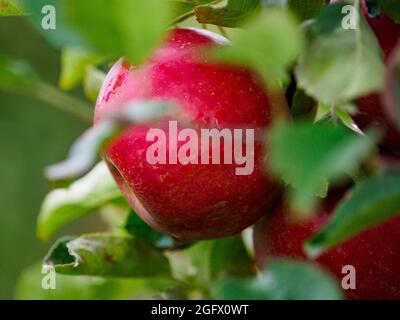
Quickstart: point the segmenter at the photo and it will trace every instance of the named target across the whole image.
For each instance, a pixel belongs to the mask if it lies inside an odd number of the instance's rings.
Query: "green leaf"
[[[77,86],[82,82],[86,73],[87,68],[92,65],[97,65],[103,61],[104,57],[100,55],[83,48],[79,47],[68,47],[63,50],[61,56],[61,72],[60,76],[59,83],[60,88],[66,91],[74,89]]]
[[[326,187],[327,182],[335,182],[356,170],[361,161],[373,150],[374,144],[368,137],[355,134],[342,126],[336,126],[330,122],[313,124],[305,122],[292,125],[279,124],[272,128],[269,134],[270,154],[270,165],[274,172],[292,187],[291,194],[294,207],[300,211],[308,211],[312,209],[316,200],[313,195],[320,194]]]
[[[176,242],[169,236],[156,231],[146,224],[135,212],[131,212],[131,213],[128,217],[127,221],[125,225],[125,229],[132,235],[159,249],[166,249],[171,248],[176,245]]]
[[[229,278],[221,280],[212,286],[214,296],[216,299],[233,300],[336,300],[341,299],[342,295],[339,287],[334,278],[322,270],[313,265],[300,262],[291,262],[283,260],[276,260],[269,263],[267,269],[257,277],[247,278]]]
[[[345,16],[342,12],[342,8],[347,4],[335,4],[327,7],[317,20],[311,25],[310,30],[312,36],[306,50],[301,56],[296,69],[296,75],[299,87],[305,90],[308,95],[328,105],[336,105],[345,103],[370,92],[381,89],[383,84],[384,65],[380,48],[373,33],[367,25],[358,7],[355,16],[357,23],[354,29],[343,29],[342,22]]]
[[[346,109],[352,109],[357,110],[357,106],[350,104],[344,106],[335,108],[334,110],[337,116],[345,126],[357,133],[362,134],[362,132],[357,125],[353,119],[350,112]]]
[[[21,1],[15,0],[0,0],[0,16],[18,16],[25,15],[24,9],[22,7],[19,3]]]
[[[109,171],[105,163],[101,162],[90,172],[85,176],[71,184],[67,189],[57,189],[50,192],[45,198],[39,213],[37,224],[37,235],[42,240],[49,240],[53,234],[65,225],[84,216],[93,212],[102,206],[122,197],[122,196]]]
[[[373,177],[363,181],[356,185],[350,196],[341,201],[335,210],[329,223],[310,240],[306,244],[305,249],[308,254],[314,257],[319,255],[326,250],[335,246],[345,241],[355,235],[377,224],[381,223],[398,214],[400,210],[400,173],[387,173],[382,175]]]
[[[202,241],[194,244],[190,247],[175,254],[171,254],[170,258],[171,264],[177,278],[186,280],[205,290],[209,290],[210,285],[219,278],[230,275],[248,275],[254,273],[254,265],[246,250],[240,237],[229,237],[216,240]]]
[[[17,282],[15,297],[18,300],[111,300],[152,299],[166,291],[174,290],[178,285],[176,281],[167,279],[111,279],[88,276],[72,276],[56,274],[54,280],[55,289],[44,290],[41,283],[50,284],[52,280],[49,271],[42,268],[41,262],[24,270]],[[45,277],[49,277],[47,282]]]
[[[70,24],[66,16],[66,4],[69,1],[59,0],[24,0],[24,6],[29,13],[28,17],[35,29],[55,48],[60,50],[67,46],[87,47],[88,44]],[[46,15],[42,13],[42,9],[47,5],[53,6],[56,14],[56,28],[48,30],[42,28],[42,22]]]
[[[400,25],[400,3],[399,1],[389,0],[378,0],[379,4],[379,5],[388,16],[397,23],[399,23]]]
[[[67,13],[71,21],[87,38],[95,48],[99,50],[106,55],[118,57],[123,56],[135,65],[141,64],[158,44],[162,39],[172,17],[172,9],[171,5],[168,1],[150,0],[142,1],[120,0],[97,0],[95,4],[89,1],[71,0],[66,3]]]
[[[260,0],[228,0],[227,4],[223,7],[216,8],[211,5],[203,5],[195,7],[196,18],[199,23],[212,24],[224,27],[234,27],[238,25],[251,15],[255,13],[258,8],[259,10]]]
[[[197,266],[204,266],[202,274],[204,279],[208,279],[210,282],[221,277],[228,275],[240,275],[251,274],[255,271],[248,253],[240,237],[228,237],[223,239],[204,242],[195,245],[189,249],[190,253],[192,256],[193,260]],[[205,259],[201,259],[202,255]]]
[[[44,261],[44,265],[48,267],[53,267],[57,273],[69,275],[84,275],[108,277],[129,277],[133,278],[150,277],[169,277],[170,272],[168,260],[163,255],[141,240],[132,237],[107,234],[90,234],[81,236],[72,240],[68,239],[62,239],[53,246]]]
[[[227,46],[220,48],[216,51],[216,57],[230,63],[241,65],[249,66],[258,71],[270,85],[276,86],[278,82],[285,78],[287,69],[295,60],[301,51],[303,40],[301,31],[292,15],[286,11],[279,9],[270,9],[253,18],[244,28],[244,30],[238,29],[232,30],[231,34],[232,46]]]
[[[88,66],[85,73],[84,78],[83,85],[85,96],[92,101],[96,101],[102,85],[105,79],[106,75],[101,71],[93,66]]]
[[[310,19],[315,18],[321,13],[326,6],[327,1],[325,0],[288,0],[289,7],[294,11],[297,16],[301,21]]]

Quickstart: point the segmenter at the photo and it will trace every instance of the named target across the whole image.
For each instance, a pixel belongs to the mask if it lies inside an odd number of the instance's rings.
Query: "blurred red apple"
[[[178,240],[185,241],[197,239],[209,239],[236,234],[256,222],[271,205],[278,190],[264,173],[262,144],[255,142],[254,159],[254,171],[248,175],[236,175],[234,164],[175,164],[153,165],[146,161],[146,150],[152,143],[145,140],[150,126],[141,125],[132,127],[110,144],[103,156],[120,188],[131,205],[146,222],[158,230],[168,233]],[[227,44],[227,39],[208,31],[193,29],[175,29],[147,63],[137,69],[123,60],[116,63],[108,74],[97,102],[95,118],[97,124],[107,112],[118,109],[130,102],[152,99],[175,102],[179,107],[181,115],[189,119],[195,128],[249,128],[260,130],[268,126],[271,119],[270,104],[266,93],[255,74],[248,70],[212,62],[205,50]],[[167,119],[157,124],[157,128],[163,129],[169,139]]]
[[[351,299],[400,299],[400,216],[385,223],[372,228],[359,234],[342,244],[329,250],[316,260],[320,265],[333,273],[340,281],[346,276],[347,272],[342,273],[342,268],[349,265],[355,267],[355,281],[356,289],[345,289],[346,296]],[[336,204],[337,196],[335,195],[326,202],[315,217],[307,222],[300,223],[289,220],[290,213],[283,204],[277,208],[272,216],[265,217],[254,226],[254,245],[257,264],[260,268],[268,267],[268,258],[281,257],[299,259],[307,259],[302,248],[305,241],[313,235],[321,226],[325,224]]]

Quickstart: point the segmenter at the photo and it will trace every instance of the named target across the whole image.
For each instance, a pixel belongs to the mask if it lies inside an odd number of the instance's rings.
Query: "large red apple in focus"
[[[342,274],[343,266],[350,265],[354,266],[356,271],[356,289],[345,289],[346,296],[351,299],[380,299],[384,300],[395,299],[400,299],[400,216],[385,223],[363,232],[335,248],[329,250],[316,260],[319,264],[332,272],[341,281],[346,274]],[[303,223],[297,223],[290,220],[288,211],[283,205],[279,206],[271,216],[265,217],[256,224],[254,230],[254,245],[257,264],[260,268],[268,267],[268,259],[275,257],[291,258],[304,260],[306,257],[302,249],[304,242],[314,234],[328,219],[337,201],[336,196],[328,200],[317,215],[310,221]]]
[[[361,98],[357,102],[359,109],[359,113],[355,118],[356,123],[363,129],[372,126],[385,129],[386,133],[383,144],[393,152],[400,154],[400,133],[392,121],[385,112],[380,93],[373,93],[369,95]],[[394,22],[384,13],[379,17],[374,18],[368,16],[367,10],[364,0],[363,3],[363,11],[368,23],[375,34],[384,54],[386,62],[390,57],[400,40],[400,25]]]
[[[168,233],[178,240],[185,241],[216,238],[236,234],[256,222],[271,205],[278,190],[264,173],[263,162],[263,147],[259,142],[255,143],[255,166],[252,174],[240,176],[235,174],[236,165],[228,164],[183,164],[150,165],[146,159],[146,150],[153,143],[145,141],[149,127],[145,125],[133,126],[108,146],[103,156],[120,188],[136,212],[150,225],[156,229]],[[175,29],[147,63],[137,69],[121,60],[115,64],[105,80],[96,106],[95,123],[100,122],[105,113],[118,109],[128,103],[146,99],[171,101],[179,106],[181,114],[188,118],[196,128],[251,128],[258,130],[268,126],[271,119],[270,105],[267,95],[257,77],[248,70],[214,63],[207,56],[206,49],[227,44],[227,39],[208,31],[193,29]],[[168,128],[167,121],[160,121],[156,127],[165,130],[168,142]]]

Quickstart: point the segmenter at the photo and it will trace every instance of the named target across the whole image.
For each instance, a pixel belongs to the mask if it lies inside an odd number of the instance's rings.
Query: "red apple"
[[[197,239],[209,239],[236,234],[256,222],[271,205],[278,190],[264,172],[262,145],[256,141],[254,150],[255,158],[253,174],[240,176],[235,174],[236,164],[177,164],[151,165],[146,159],[146,150],[152,143],[145,140],[150,126],[142,125],[132,127],[110,144],[103,156],[120,188],[131,205],[146,222],[156,229],[168,233],[180,241],[187,241]],[[206,49],[227,44],[227,39],[208,31],[193,29],[175,29],[147,63],[138,68],[131,66],[122,59],[115,64],[106,79],[97,102],[95,117],[95,123],[99,122],[105,113],[119,108],[127,103],[147,99],[172,101],[179,106],[181,114],[188,118],[197,129],[208,127],[220,129],[227,128],[249,128],[260,130],[268,126],[271,119],[270,104],[266,93],[257,76],[248,70],[212,62],[207,56]],[[168,125],[166,119],[157,123],[157,127],[165,130],[168,139]]]
[[[385,146],[395,153],[400,153],[400,133],[396,128],[392,121],[385,112],[380,93],[373,93],[358,100],[359,113],[355,118],[356,123],[363,129],[373,126],[384,129],[386,133],[383,144]],[[362,1],[364,15],[377,38],[384,53],[386,62],[389,59],[395,48],[397,43],[400,39],[400,25],[394,22],[384,13],[378,18],[373,18],[368,16],[366,7],[364,1]]]
[[[333,273],[340,282],[347,273],[342,273],[343,266],[351,265],[355,267],[356,289],[349,289],[345,291],[347,297],[351,299],[400,299],[400,216],[385,223],[372,228],[359,234],[342,244],[329,250],[316,260],[319,264]],[[326,222],[334,207],[337,200],[331,198],[323,206],[315,217],[310,221],[302,223],[297,223],[290,220],[288,211],[283,204],[277,208],[272,216],[265,217],[254,226],[254,245],[257,264],[259,268],[268,267],[268,259],[274,257],[301,259],[307,259],[302,249],[304,242],[310,237]]]

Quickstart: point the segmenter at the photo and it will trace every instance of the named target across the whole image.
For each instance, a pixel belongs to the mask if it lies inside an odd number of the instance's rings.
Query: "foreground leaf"
[[[288,0],[288,2],[290,9],[292,9],[300,20],[307,20],[318,17],[319,15],[327,5],[327,1],[323,0]]]
[[[55,290],[43,290],[42,283],[49,285],[52,280],[49,271],[43,272],[41,263],[32,266],[24,270],[19,278],[16,286],[15,299],[20,300],[113,300],[148,299],[153,299],[164,292],[177,288],[179,285],[176,281],[167,279],[111,279],[88,276],[72,276],[56,274],[54,278]],[[48,276],[48,281],[45,280]]]
[[[120,0],[97,0],[95,4],[90,1],[70,0],[66,3],[67,13],[71,22],[82,32],[94,47],[102,52],[103,54],[118,57],[125,56],[133,65],[138,65],[142,63],[156,46],[162,39],[172,17],[172,9],[171,5],[168,1],[150,0],[142,1]]]
[[[190,284],[193,290],[197,293],[196,297],[211,298],[210,291],[212,285],[219,279],[230,276],[247,276],[256,274],[254,264],[247,251],[240,237],[228,237],[220,239],[205,241],[194,243],[187,249],[170,251],[166,253],[169,259],[174,278]]]
[[[66,16],[66,5],[69,1],[59,0],[24,0],[24,6],[29,14],[27,16],[31,22],[33,27],[55,48],[60,50],[68,46],[88,47],[88,44],[70,24]],[[46,6],[50,6],[55,9],[56,27],[57,28],[48,30],[42,27],[43,18],[51,11],[44,11],[47,13],[43,15],[42,11]]]
[[[163,234],[154,230],[141,219],[135,212],[131,212],[131,213],[128,217],[127,221],[125,225],[125,229],[132,235],[140,239],[157,248],[162,249],[166,249],[173,248],[177,243],[169,235]]]
[[[216,299],[236,300],[336,300],[341,299],[342,295],[339,287],[334,278],[320,269],[312,265],[300,262],[291,262],[283,260],[276,260],[268,264],[267,270],[256,277],[250,278],[229,278],[218,281],[213,287],[213,294]]]
[[[223,7],[216,8],[211,5],[204,5],[195,7],[196,18],[199,23],[212,24],[224,27],[234,27],[238,25],[242,22],[252,14],[258,9],[260,4],[260,0],[228,0],[227,4]]]
[[[311,257],[317,257],[325,251],[345,241],[355,235],[367,229],[385,221],[397,215],[400,211],[400,173],[386,173],[384,175],[373,177],[358,184],[352,192],[350,196],[341,201],[328,224],[310,240],[306,243],[305,250]]]
[[[90,172],[79,180],[74,182],[66,189],[57,189],[50,192],[44,200],[38,217],[37,228],[37,234],[40,239],[46,241],[50,239],[52,235],[65,225],[86,215],[91,213],[102,206],[122,197],[122,196],[105,163],[101,162]]]
[[[276,174],[292,187],[292,200],[294,208],[300,211],[308,211],[312,209],[316,200],[312,195],[319,195],[326,187],[328,181],[335,182],[356,170],[361,162],[374,148],[373,141],[367,137],[355,134],[345,128],[329,123],[320,123],[314,124],[305,122],[292,125],[279,124],[272,129],[269,134],[270,159],[269,165]]]
[[[71,240],[70,238],[62,239],[55,244],[45,259],[44,266],[55,268],[57,273],[69,275],[86,275],[108,277],[130,277],[134,278],[147,277],[168,277],[170,272],[168,261],[163,255],[141,240],[126,236],[119,236],[108,234],[89,234]]]
[[[249,23],[244,26],[244,30],[238,29],[232,30],[230,37],[232,42],[232,46],[225,46],[219,49],[216,53],[217,58],[232,64],[248,66],[260,72],[269,85],[274,86],[286,77],[286,70],[295,61],[301,50],[303,42],[302,34],[294,18],[286,11],[279,9],[270,9],[253,18]]]
[[[310,43],[300,58],[296,71],[297,83],[307,94],[328,105],[337,105],[342,104],[368,93],[382,89],[383,83],[384,65],[380,48],[374,35],[367,25],[359,8],[356,8],[355,17],[356,24],[353,29],[345,29],[341,26],[345,16],[342,12],[344,4],[335,4],[327,7],[321,15],[311,26],[311,36]]]

